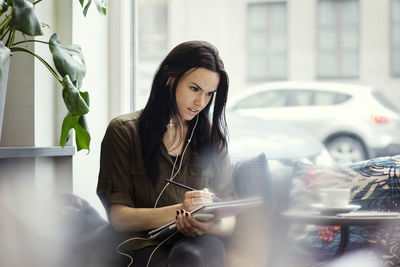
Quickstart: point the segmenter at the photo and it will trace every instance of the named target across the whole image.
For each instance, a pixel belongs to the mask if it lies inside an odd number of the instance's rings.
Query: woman
[[[171,51],[163,61],[155,74],[148,102],[143,110],[115,118],[110,123],[102,143],[99,179],[97,193],[107,212],[111,225],[119,232],[127,233],[126,237],[139,236],[138,238],[126,239],[118,248],[121,254],[129,257],[135,266],[206,266],[223,266],[224,256],[223,242],[217,237],[231,234],[236,220],[232,217],[214,221],[201,222],[193,218],[189,212],[204,204],[212,202],[215,195],[225,200],[234,198],[234,191],[231,179],[232,169],[227,153],[226,128],[224,113],[228,90],[228,77],[216,48],[207,42],[199,41],[191,41],[180,44]],[[149,231],[164,225],[175,220],[178,232],[159,240],[140,239]],[[166,178],[199,190],[189,191],[166,182]],[[209,112],[213,101],[212,125],[209,120]]]

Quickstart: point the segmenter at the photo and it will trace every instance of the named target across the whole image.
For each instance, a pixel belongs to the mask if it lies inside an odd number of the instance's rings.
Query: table
[[[282,212],[281,217],[283,218],[291,223],[303,224],[326,225],[337,225],[341,226],[341,233],[340,242],[337,251],[335,252],[335,256],[339,256],[343,254],[348,244],[350,234],[349,230],[349,226],[375,226],[391,224],[400,224],[400,216],[392,217],[381,217],[377,216],[367,217],[341,217],[334,215],[322,215],[318,212],[298,211],[293,210],[291,211]]]

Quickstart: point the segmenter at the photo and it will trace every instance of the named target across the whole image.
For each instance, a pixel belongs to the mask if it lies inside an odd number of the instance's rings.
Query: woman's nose
[[[202,93],[198,95],[196,99],[195,104],[200,107],[204,107],[206,102],[206,99],[205,94]]]

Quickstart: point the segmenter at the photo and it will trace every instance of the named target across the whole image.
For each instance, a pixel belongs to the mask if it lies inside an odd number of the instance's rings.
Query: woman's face
[[[189,121],[191,120],[207,106],[213,95],[216,91],[218,87],[220,79],[219,73],[211,71],[207,69],[203,68],[198,68],[194,70],[189,70],[189,74],[182,77],[179,81],[177,85],[176,92],[176,101],[179,113],[182,119]]]

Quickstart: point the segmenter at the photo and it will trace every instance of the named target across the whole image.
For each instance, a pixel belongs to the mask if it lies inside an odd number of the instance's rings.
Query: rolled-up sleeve
[[[100,166],[97,189],[97,194],[104,206],[108,215],[111,204],[121,204],[133,207],[133,195],[129,169],[130,169],[130,152],[132,148],[132,135],[129,134],[124,126],[122,121],[114,119],[110,123],[107,129],[101,145]]]

